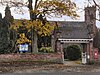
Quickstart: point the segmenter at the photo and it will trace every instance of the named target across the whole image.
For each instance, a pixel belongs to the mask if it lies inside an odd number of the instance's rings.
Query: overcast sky
[[[60,18],[48,18],[48,20],[62,21],[84,21],[84,7],[85,7],[90,4],[87,4],[87,2],[85,2],[89,0],[72,0],[78,5],[76,6],[80,9],[76,12],[80,15],[80,18],[76,20],[74,20],[69,17],[64,16]],[[29,19],[29,17],[28,8],[25,8],[24,6],[23,12],[24,10],[24,14],[16,14],[15,11],[17,11],[13,8],[11,8],[12,15],[13,15],[15,19]],[[2,6],[4,7],[0,6],[0,13],[2,13],[3,18],[4,16],[4,14],[5,10],[4,12],[5,8],[6,7]],[[98,26],[96,27],[100,27],[100,22],[97,21],[96,25]],[[100,0],[98,0],[99,1],[100,3]],[[33,1],[34,1],[35,0],[33,0]]]

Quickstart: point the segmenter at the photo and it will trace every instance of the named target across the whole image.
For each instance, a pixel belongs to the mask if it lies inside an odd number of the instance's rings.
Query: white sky
[[[88,5],[86,1],[89,1],[87,0],[71,0],[74,1],[76,3],[78,8],[79,8],[81,9],[76,12],[80,15],[80,18],[76,20],[73,20],[69,17],[64,16],[60,18],[49,18],[49,20],[62,21],[84,21],[84,7],[86,7]],[[15,11],[14,8],[11,8],[12,16],[14,16],[15,19],[29,19],[29,17],[28,8],[24,8],[24,10],[22,10],[26,13],[22,14],[17,14],[13,12]],[[4,16],[5,10],[4,12],[5,8],[6,7],[2,6],[4,7],[0,6],[0,13],[2,13],[3,18]],[[99,27],[100,29],[100,22],[97,21],[96,23],[97,27]],[[100,2],[100,0],[98,0],[96,1]],[[35,0],[33,0],[33,1],[34,1]]]

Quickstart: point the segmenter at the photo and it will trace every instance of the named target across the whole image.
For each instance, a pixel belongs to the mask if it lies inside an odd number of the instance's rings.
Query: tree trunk
[[[30,18],[32,21],[32,14],[31,10],[33,10],[32,4],[32,0],[28,0],[29,3],[28,6],[30,14]]]
[[[55,49],[55,40],[54,35],[51,35],[51,46],[53,52]]]
[[[32,51],[33,53],[37,53],[38,52],[37,39],[38,39],[37,34],[33,29],[33,26],[32,28]],[[34,17],[35,13],[34,14],[30,11],[33,10],[32,4],[32,0],[28,0],[29,2],[28,9],[29,7],[30,13],[30,19],[32,20],[36,20],[36,16],[35,15]],[[36,3],[35,5],[34,10],[36,8]],[[36,0],[35,4],[36,2],[37,4],[37,0]]]
[[[34,37],[33,48],[33,52],[36,53],[38,52],[37,40],[38,40],[37,34],[34,30],[33,34],[34,32]]]

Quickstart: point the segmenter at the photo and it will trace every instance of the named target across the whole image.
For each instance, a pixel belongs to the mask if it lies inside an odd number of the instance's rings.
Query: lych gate
[[[90,62],[93,58],[93,53],[92,55],[93,51],[93,47],[92,49],[93,45],[93,39],[60,39],[59,37],[58,41],[60,41],[56,44],[58,44],[57,47],[58,45],[58,50],[57,51],[61,50],[62,53],[64,47],[62,46],[67,43],[70,44],[81,44],[83,47],[82,53],[86,53],[86,59],[85,57],[86,61],[85,63],[86,63]],[[82,60],[83,60],[83,59],[82,58]],[[83,61],[83,63],[84,63],[84,62]]]

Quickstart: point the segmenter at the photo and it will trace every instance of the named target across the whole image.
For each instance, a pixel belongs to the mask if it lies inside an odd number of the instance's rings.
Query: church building
[[[52,48],[57,50],[59,52],[63,52],[63,49],[67,47],[67,45],[73,44],[77,44],[81,46],[82,48],[82,52],[85,53],[86,53],[86,57],[91,61],[93,58],[94,47],[93,44],[94,38],[96,34],[97,27],[96,26],[96,18],[95,20],[96,16],[96,7],[94,6],[90,6],[92,7],[86,7],[85,10],[85,21],[82,22],[78,21],[57,21],[58,27],[57,31],[56,29],[53,35],[52,36]]]

